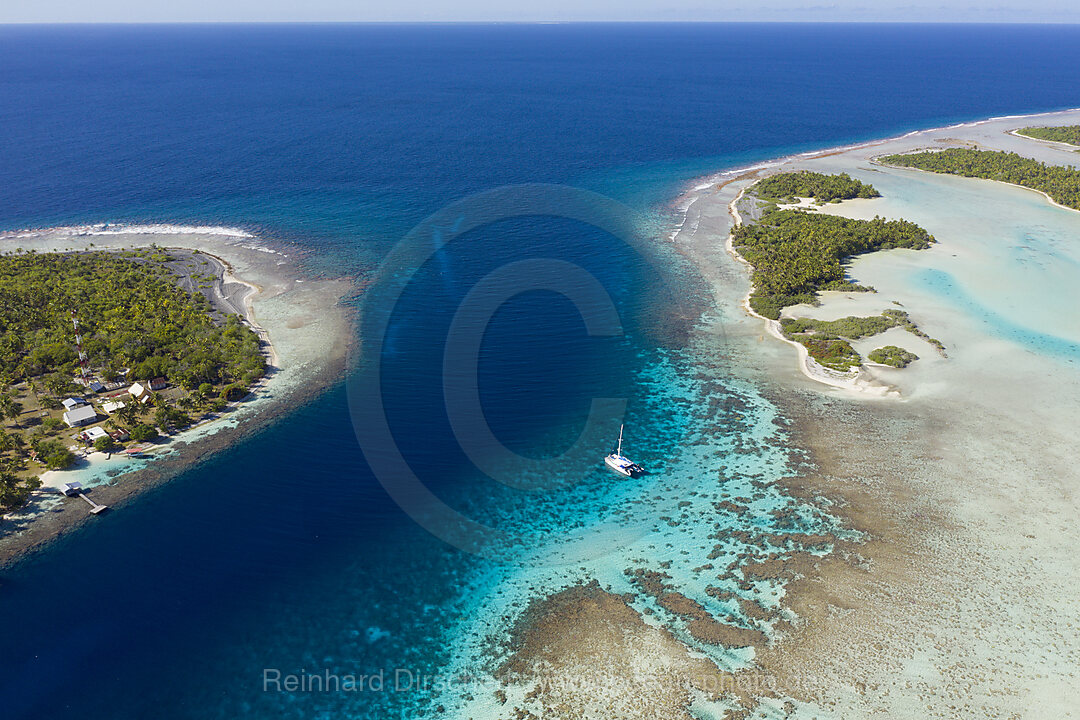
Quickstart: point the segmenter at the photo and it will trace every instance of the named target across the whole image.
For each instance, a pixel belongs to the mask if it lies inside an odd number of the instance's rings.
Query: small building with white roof
[[[92,443],[101,438],[108,437],[108,433],[100,426],[96,426],[88,429],[84,433],[87,439]]]
[[[125,403],[119,400],[107,402],[102,405],[103,410],[108,414],[111,414],[125,407]]]
[[[70,427],[78,427],[89,424],[95,421],[97,417],[96,411],[92,406],[84,404],[73,408],[63,414],[63,421]]]

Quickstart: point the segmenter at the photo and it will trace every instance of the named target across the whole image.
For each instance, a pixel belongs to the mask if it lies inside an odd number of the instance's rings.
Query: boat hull
[[[605,463],[609,468],[618,473],[627,477],[635,477],[644,472],[644,469],[622,456],[613,454],[605,457]]]

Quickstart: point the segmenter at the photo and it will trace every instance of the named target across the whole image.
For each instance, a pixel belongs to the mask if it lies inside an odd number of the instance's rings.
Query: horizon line
[[[920,21],[851,19],[847,20],[689,20],[626,19],[616,20],[579,19],[565,20],[478,19],[474,20],[113,20],[83,20],[75,21],[29,20],[0,21],[0,27],[27,26],[110,26],[225,25],[599,25],[603,24],[618,25],[715,25],[728,24],[752,25],[899,25],[922,26],[926,25],[1003,26],[1042,26],[1047,25],[1080,26],[1080,21],[1036,20],[1019,21],[999,20],[964,21],[956,20],[934,20]]]

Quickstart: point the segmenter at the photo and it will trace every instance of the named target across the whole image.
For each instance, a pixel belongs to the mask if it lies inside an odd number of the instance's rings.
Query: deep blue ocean
[[[308,273],[370,277],[386,253],[430,214],[476,193],[527,182],[566,185],[614,198],[639,214],[641,233],[663,225],[677,191],[696,176],[779,156],[992,116],[1080,106],[1080,26],[767,25],[645,25],[0,26],[0,230],[110,221],[237,226],[304,250]],[[432,693],[355,693],[350,697],[263,692],[263,668],[407,668],[436,673],[450,662],[457,627],[502,561],[465,553],[419,527],[374,478],[358,443],[343,382],[239,444],[0,574],[0,718],[411,717]],[[684,450],[682,409],[656,402],[671,377],[689,376],[679,343],[702,310],[694,273],[676,257],[662,258],[676,286],[658,290],[649,265],[610,234],[571,217],[509,217],[474,230],[422,266],[392,311],[382,353],[385,413],[401,451],[429,487],[463,512],[539,536],[568,533],[612,505],[601,470],[576,488],[550,491],[538,508],[478,476],[459,447],[443,407],[442,355],[447,329],[469,289],[492,270],[535,258],[560,259],[584,268],[603,285],[624,318],[624,336],[591,338],[570,302],[544,290],[521,294],[501,308],[484,333],[477,366],[480,397],[495,436],[523,456],[547,457],[573,442],[593,397],[626,397],[638,457],[661,470]]]

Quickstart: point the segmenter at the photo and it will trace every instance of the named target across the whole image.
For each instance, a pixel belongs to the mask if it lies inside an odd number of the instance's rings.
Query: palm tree
[[[30,392],[34,395],[35,399],[40,406],[41,402],[39,392],[40,389],[36,381],[32,379],[27,379],[27,386]]]
[[[129,426],[134,425],[137,421],[138,408],[137,401],[133,401],[130,403],[125,403],[124,407],[117,411],[117,415]]]
[[[22,412],[22,406],[9,394],[5,392],[0,395],[0,413],[4,418],[14,420],[17,427],[21,429],[21,425],[19,422],[19,417]]]
[[[163,405],[156,408],[154,419],[155,424],[163,431],[167,433],[171,431],[172,425],[170,415],[167,408]]]

